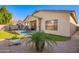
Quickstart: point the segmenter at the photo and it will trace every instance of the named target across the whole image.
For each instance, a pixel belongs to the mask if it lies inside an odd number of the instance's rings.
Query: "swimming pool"
[[[15,32],[17,32],[17,33],[25,35],[30,34],[32,34],[33,31],[27,31],[23,30],[19,30]]]

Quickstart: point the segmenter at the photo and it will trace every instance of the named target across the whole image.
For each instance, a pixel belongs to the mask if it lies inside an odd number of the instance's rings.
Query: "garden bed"
[[[70,37],[60,36],[60,35],[48,34],[49,38],[51,38],[51,40],[56,41],[66,41],[70,39]]]

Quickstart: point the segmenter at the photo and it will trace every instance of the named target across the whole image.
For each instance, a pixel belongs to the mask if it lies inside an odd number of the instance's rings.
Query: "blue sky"
[[[75,10],[76,11],[77,17],[79,19],[79,6],[78,5],[7,5],[6,7],[7,7],[7,9],[13,14],[14,17],[13,17],[14,19],[23,20],[25,19],[25,17],[29,16],[29,15],[32,15],[33,12],[35,12],[36,10]],[[78,21],[79,21],[79,20]]]

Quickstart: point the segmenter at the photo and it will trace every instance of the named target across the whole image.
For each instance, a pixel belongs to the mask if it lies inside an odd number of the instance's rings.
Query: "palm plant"
[[[35,32],[33,33],[31,38],[29,42],[31,42],[33,47],[34,45],[36,49],[36,51],[41,52],[42,52],[46,44],[47,45],[50,47],[54,47],[55,44],[56,46],[56,42],[50,39],[52,38],[46,33],[42,31],[37,31],[39,32]]]
[[[0,8],[0,24],[6,24],[10,22],[12,18],[12,14],[9,12],[5,6],[4,6]]]

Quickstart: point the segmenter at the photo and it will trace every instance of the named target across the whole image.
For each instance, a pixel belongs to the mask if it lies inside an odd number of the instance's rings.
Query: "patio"
[[[72,36],[71,39],[72,40],[62,41],[57,41],[57,46],[53,49],[48,48],[48,47],[44,49],[44,51],[42,52],[46,53],[50,53],[48,52],[53,53],[51,52],[56,53],[78,53],[79,51],[79,38],[75,36],[76,34]],[[22,45],[9,46],[8,47],[9,41],[10,40],[1,40],[0,43],[0,53],[36,53],[36,52],[34,49],[27,47],[26,48],[24,43],[20,44]],[[27,37],[26,39],[28,39]]]

